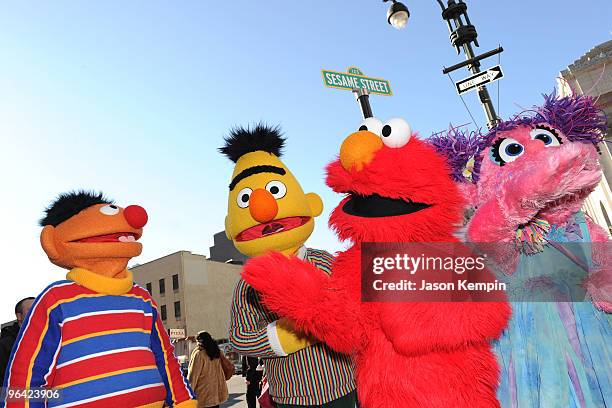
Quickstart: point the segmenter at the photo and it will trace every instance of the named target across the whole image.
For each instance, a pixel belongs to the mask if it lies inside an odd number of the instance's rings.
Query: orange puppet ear
[[[56,247],[54,239],[55,229],[52,225],[46,225],[41,232],[40,239],[41,244],[44,251],[47,255],[50,260],[53,261],[59,260],[60,256],[59,252]]]

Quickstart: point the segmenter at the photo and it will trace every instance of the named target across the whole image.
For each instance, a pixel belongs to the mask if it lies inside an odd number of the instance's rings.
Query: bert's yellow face
[[[226,218],[226,234],[240,252],[248,256],[256,256],[271,251],[280,251],[288,254],[293,253],[308,239],[314,228],[314,218],[321,214],[323,207],[320,197],[314,193],[305,194],[296,179],[278,157],[267,152],[255,151],[238,158],[232,177],[228,202],[228,214]]]

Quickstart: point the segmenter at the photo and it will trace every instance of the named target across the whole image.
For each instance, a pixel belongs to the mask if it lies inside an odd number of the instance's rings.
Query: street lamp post
[[[443,74],[447,74],[466,65],[472,74],[476,74],[480,73],[480,61],[488,57],[498,54],[504,50],[501,47],[478,56],[475,55],[472,45],[479,46],[477,39],[477,32],[475,27],[470,21],[467,11],[467,5],[461,0],[448,0],[446,7],[441,0],[437,0],[442,10],[442,17],[447,23],[450,35],[450,41],[459,54],[462,48],[467,60],[443,70]],[[395,0],[383,0],[383,2],[392,1],[393,3],[389,9],[387,15],[387,20],[395,28],[400,29],[406,26],[409,14],[407,7],[403,4]],[[489,94],[485,85],[479,85],[477,89],[480,102],[484,109],[487,120],[488,127],[492,129],[500,120],[497,115]],[[394,13],[405,13],[395,17]],[[399,22],[394,24],[395,21]]]

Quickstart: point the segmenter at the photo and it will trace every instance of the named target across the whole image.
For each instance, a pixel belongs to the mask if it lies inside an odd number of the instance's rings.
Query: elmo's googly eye
[[[369,117],[371,118],[366,118],[361,124],[358,129],[360,131],[369,131],[379,136],[381,135],[381,131],[383,126],[382,121],[374,117]]]
[[[120,208],[115,205],[106,205],[102,207],[101,206],[99,210],[102,214],[111,216],[114,215],[118,214],[120,210],[118,209]]]
[[[507,163],[515,160],[523,154],[525,150],[524,146],[518,142],[514,139],[510,138],[501,138],[492,146],[490,156],[493,162],[501,166]]]
[[[250,197],[253,191],[249,188],[244,188],[238,192],[237,199],[237,203],[240,208],[245,208],[249,207],[249,205]]]
[[[412,132],[410,125],[402,118],[393,118],[386,122],[383,126],[380,134],[383,142],[387,147],[394,148],[399,148],[407,144],[410,139]]]
[[[542,126],[537,126],[529,132],[533,140],[539,140],[543,142],[546,147],[553,147],[560,146],[562,143],[561,139],[555,129],[550,128]]]
[[[282,182],[278,181],[270,181],[266,186],[266,190],[271,193],[273,197],[277,200],[284,197],[286,195],[287,189],[285,185]]]

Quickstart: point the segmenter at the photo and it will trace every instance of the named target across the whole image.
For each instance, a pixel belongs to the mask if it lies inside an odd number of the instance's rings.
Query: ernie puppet
[[[12,398],[7,391],[0,405],[8,407],[154,407],[171,406],[181,408],[196,407],[195,396],[182,375],[167,334],[162,324],[157,307],[146,290],[134,284],[132,274],[127,268],[128,261],[142,252],[142,244],[138,242],[148,218],[146,211],[136,204],[121,208],[100,194],[79,191],[63,194],[49,207],[40,223],[43,228],[40,238],[43,249],[52,263],[70,270],[65,279],[51,284],[36,299],[20,331],[11,355],[4,384],[8,390],[57,390],[57,398],[39,399]]]
[[[305,194],[297,180],[280,158],[285,139],[281,135],[279,129],[260,124],[252,128],[234,128],[220,151],[236,164],[229,187],[228,212],[225,225],[227,235],[241,253],[251,257],[275,251],[299,259],[324,274],[329,274],[333,257],[324,251],[307,248],[303,245],[314,230],[314,218],[321,214],[323,207],[320,197],[314,193]],[[292,322],[272,312],[263,306],[257,293],[242,279],[236,286],[232,302],[229,340],[240,354],[263,358],[272,397],[279,407],[312,406],[330,408],[355,408],[353,365],[351,357],[335,352],[323,343],[317,343],[293,328]],[[292,272],[283,270],[288,280]]]
[[[495,394],[499,370],[489,341],[500,336],[510,316],[507,302],[361,302],[361,244],[365,242],[457,242],[453,234],[462,217],[464,202],[450,175],[450,170],[444,158],[425,142],[414,137],[407,122],[399,117],[384,123],[375,118],[369,118],[341,144],[339,158],[327,167],[327,183],[334,191],[346,195],[330,216],[330,224],[340,238],[349,241],[351,246],[335,258],[331,275],[324,274],[298,258],[275,253],[249,260],[242,277],[259,292],[267,308],[292,320],[297,328],[323,341],[337,351],[355,356],[358,398],[362,408],[447,408],[452,407],[479,408],[500,406]]]

